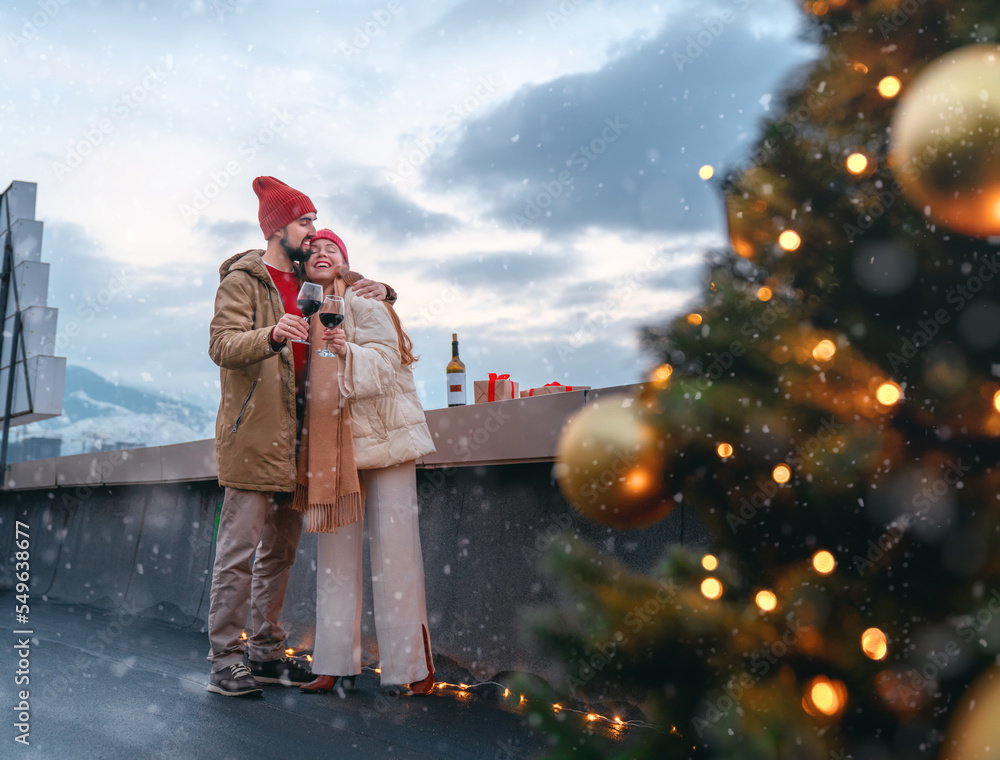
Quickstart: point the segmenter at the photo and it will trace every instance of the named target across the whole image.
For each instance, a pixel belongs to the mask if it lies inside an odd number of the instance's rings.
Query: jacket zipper
[[[232,433],[236,432],[239,425],[249,403],[256,386],[259,381],[255,380],[252,384],[250,390],[232,429]]]
[[[290,456],[289,460],[290,468],[290,477],[294,490],[296,474],[296,459],[295,455],[297,420],[297,412],[294,401],[291,414],[288,414],[290,430]],[[271,295],[272,287],[278,296],[280,302],[280,292],[271,282],[271,284],[265,283],[265,292],[268,301],[274,303]],[[288,359],[289,368],[293,370],[294,364],[294,358]],[[235,432],[241,418],[238,418],[232,431]],[[286,392],[289,390],[286,379]],[[294,398],[294,385],[291,389]],[[289,356],[293,356],[292,352],[289,352]],[[253,385],[251,388],[251,396],[253,391]],[[281,302],[283,310],[283,300]],[[242,417],[242,410],[240,416]],[[249,401],[249,395],[247,401]]]
[[[293,399],[291,412],[285,411],[289,421],[289,472],[293,490],[295,486],[297,461],[296,457],[297,425],[297,403],[295,399],[294,384],[291,380],[291,376],[294,372],[294,354],[290,349],[287,360],[288,368],[286,375],[286,393],[291,392]],[[275,292],[279,297],[278,301],[281,305],[282,310],[284,310],[283,299],[275,286]],[[266,290],[268,299],[271,302],[271,288],[269,285]]]

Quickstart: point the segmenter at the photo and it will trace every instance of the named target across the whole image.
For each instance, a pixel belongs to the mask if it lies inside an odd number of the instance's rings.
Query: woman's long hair
[[[400,320],[394,309],[393,305],[389,302],[383,301],[387,309],[391,319],[396,329],[399,339],[399,347],[402,365],[412,365],[420,358],[412,353],[413,345],[411,340],[402,327]]]

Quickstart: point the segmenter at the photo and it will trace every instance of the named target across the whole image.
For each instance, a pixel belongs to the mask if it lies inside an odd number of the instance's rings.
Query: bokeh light
[[[819,361],[826,361],[832,359],[836,352],[836,345],[830,340],[824,339],[815,346],[812,352],[813,358]]]
[[[783,463],[776,466],[772,472],[772,476],[775,482],[782,484],[787,483],[791,477],[791,468],[786,464]]]
[[[729,443],[723,442],[718,444],[716,451],[721,458],[727,458],[733,455],[733,447]]]
[[[699,170],[699,177],[703,180],[707,180],[711,179],[714,175],[714,168],[710,165],[703,165]]]
[[[881,660],[887,655],[887,638],[882,630],[872,627],[863,632],[861,639],[861,643],[862,649],[866,656],[873,660]]]
[[[697,313],[691,313],[686,318],[688,323],[694,325],[699,325],[703,322],[701,315]]]
[[[650,379],[656,389],[664,390],[668,385],[673,372],[671,364],[662,364],[652,371]]]
[[[878,92],[883,98],[890,99],[898,95],[901,89],[901,82],[896,76],[886,76],[879,81],[878,88]]]
[[[846,166],[849,172],[856,175],[865,172],[868,166],[868,158],[863,154],[857,152],[850,155],[846,161]]]
[[[758,299],[764,302],[768,301],[773,297],[773,293],[770,287],[762,286],[757,292]]]
[[[782,249],[786,251],[795,251],[801,246],[801,237],[794,231],[790,230],[786,230],[779,235],[778,242]]]
[[[771,611],[775,609],[777,605],[777,596],[772,592],[767,590],[763,590],[758,592],[755,598],[755,602],[760,609],[764,611]]]
[[[713,577],[709,577],[704,580],[701,585],[701,592],[707,599],[714,600],[721,598],[723,591],[722,583],[717,579]]]
[[[802,701],[803,708],[811,715],[821,714],[830,717],[835,716],[842,712],[846,704],[847,691],[845,685],[840,681],[830,679],[824,676],[817,676],[807,685],[806,694]]]
[[[715,556],[710,554],[707,554],[702,557],[701,563],[704,569],[710,571],[715,571],[718,567],[718,560]]]
[[[821,574],[826,575],[832,573],[836,566],[836,560],[830,552],[825,550],[820,550],[813,555],[812,564],[815,570]]]
[[[901,387],[894,382],[889,381],[879,385],[876,391],[876,398],[881,405],[890,406],[895,404],[900,400],[902,393]]]
[[[654,480],[644,468],[636,466],[625,475],[625,490],[634,495],[641,495],[648,491]]]

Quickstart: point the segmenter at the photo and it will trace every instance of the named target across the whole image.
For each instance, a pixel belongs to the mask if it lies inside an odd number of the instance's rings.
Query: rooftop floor
[[[207,758],[323,758],[530,758],[546,750],[545,736],[530,727],[528,715],[487,697],[443,693],[424,697],[386,695],[379,686],[377,674],[367,669],[358,679],[356,689],[341,698],[334,694],[306,695],[293,688],[266,684],[263,697],[226,698],[208,692],[207,638],[203,632],[176,628],[159,622],[85,606],[48,603],[32,597],[29,626],[14,623],[15,595],[7,590],[0,594],[0,604],[10,611],[8,643],[2,647],[4,713],[7,718],[2,756],[13,758]],[[30,745],[24,748],[15,741],[20,690],[28,690]],[[15,648],[29,637],[28,668]],[[17,671],[27,669],[30,682],[17,685]],[[15,633],[25,629],[32,631],[31,637]]]

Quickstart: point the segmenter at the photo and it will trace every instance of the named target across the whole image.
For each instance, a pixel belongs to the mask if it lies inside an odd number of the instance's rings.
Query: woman
[[[341,239],[329,230],[320,230],[313,241],[313,253],[305,264],[305,277],[324,286],[325,295],[337,294],[345,298],[345,317],[342,327],[324,330],[318,319],[312,321],[306,409],[293,506],[306,514],[306,531],[318,532],[317,627],[312,667],[316,680],[299,688],[306,693],[331,691],[340,675],[349,686],[361,669],[362,532],[365,512],[368,520],[375,623],[383,685],[408,685],[412,693],[427,694],[433,690],[434,680],[426,610],[423,565],[417,518],[415,458],[435,451],[411,373],[412,346],[390,304],[356,296],[349,286],[361,277],[347,268],[347,253]],[[322,358],[314,352],[326,342],[338,358]]]

